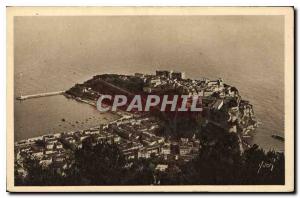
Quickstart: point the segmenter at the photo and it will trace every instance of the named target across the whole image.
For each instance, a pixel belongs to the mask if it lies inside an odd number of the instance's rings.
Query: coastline
[[[243,145],[247,148],[256,143],[253,140],[256,135],[257,131],[258,125],[262,124],[258,122],[255,117],[254,113],[251,114],[245,116],[248,117],[250,116],[250,121],[251,119],[256,123],[244,127],[242,132],[240,135],[241,140],[243,140]],[[92,107],[96,109],[96,98],[93,98],[93,100],[85,98],[85,96],[81,97],[71,92],[65,91],[65,92],[61,94],[67,99],[71,99],[76,101],[80,103],[87,104]],[[115,115],[119,117],[119,118],[113,119],[115,120],[121,118],[124,114],[129,116],[134,115],[123,110],[118,109],[117,111],[110,111],[105,113],[107,113]],[[252,106],[248,101],[242,101],[246,104],[243,104],[243,108],[249,108],[250,111],[253,111]],[[236,116],[234,112],[236,107],[233,107],[232,110],[229,109],[230,116],[234,118]],[[116,88],[116,86],[106,82],[103,79],[101,82],[111,87]],[[87,127],[89,126],[81,126],[80,129],[85,129],[92,128],[98,124],[94,124],[94,125]],[[93,77],[93,79],[89,80],[83,84],[83,85],[88,82],[90,82],[97,78],[101,78],[101,74]],[[77,129],[67,129],[64,131],[60,131],[60,133],[67,131],[73,131]],[[97,113],[101,114],[105,114],[102,112],[97,111]],[[154,75],[145,75],[146,77],[150,77]],[[140,78],[140,76],[144,77],[144,75],[140,74],[138,74]],[[216,123],[215,121],[211,120],[211,123]],[[207,79],[204,81],[209,82],[211,81]],[[117,87],[118,90],[124,91],[124,89],[122,90]],[[25,139],[27,139],[26,138],[19,140],[21,141]],[[106,74],[105,74],[104,76],[110,76]],[[229,85],[225,85],[230,87],[232,87]],[[270,139],[274,139],[271,136]],[[41,137],[39,136],[33,136],[36,137]],[[45,133],[48,134],[52,134],[50,133]],[[111,122],[113,121],[109,121],[109,123]],[[285,151],[279,150],[283,152]],[[76,123],[78,123],[77,120]]]
[[[170,80],[178,83],[184,88],[191,85],[198,86],[198,83],[205,83],[208,88],[199,88],[203,95],[203,99],[207,100],[207,111],[215,112],[220,110],[220,109],[228,98],[230,106],[224,107],[226,112],[229,114],[229,119],[227,122],[215,120],[208,116],[203,119],[209,122],[230,132],[237,133],[241,140],[241,149],[243,146],[249,147],[248,141],[243,141],[243,136],[247,137],[250,135],[252,139],[252,134],[248,131],[254,131],[257,127],[257,123],[254,114],[252,105],[248,101],[242,100],[236,88],[224,83],[222,79],[213,80],[211,81],[207,79],[203,80],[197,80],[185,79],[184,73],[177,73],[175,78],[168,76],[172,74],[167,71],[156,71],[156,75],[146,75],[137,73],[133,76],[113,75],[111,78],[109,74],[101,75],[97,75],[82,84],[82,90],[79,89],[77,92],[72,92],[73,87],[62,94],[68,99],[72,99],[78,102],[90,105],[94,108],[96,108],[97,95],[102,93],[93,90],[88,83],[92,83],[95,81],[106,86],[108,90],[116,90],[121,93],[133,94],[133,92],[128,91],[123,86],[123,88],[106,81],[105,78],[111,79],[109,78],[117,79],[121,76],[121,78],[128,78],[128,80],[124,80],[125,85],[132,78],[142,80],[145,82],[150,79],[154,78],[156,83],[157,83],[156,77],[162,82],[166,78]],[[121,118],[125,115],[131,116],[135,115],[119,109],[116,111],[110,111],[109,113],[119,116]],[[237,120],[247,123],[242,125],[242,131],[238,132],[236,124]],[[217,98],[211,99],[210,98],[214,93],[219,93]],[[143,90],[147,91],[154,89],[150,87],[144,87]],[[242,117],[238,115],[237,111],[241,111]],[[89,92],[94,96],[91,97],[87,97]],[[171,90],[176,90],[176,86],[175,88],[171,88]],[[187,90],[191,93],[194,90]],[[248,124],[249,121],[253,123]],[[74,86],[78,88],[78,85]]]

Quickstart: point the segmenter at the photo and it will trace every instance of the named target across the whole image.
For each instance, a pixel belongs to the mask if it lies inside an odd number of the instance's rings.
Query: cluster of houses
[[[159,157],[167,163],[173,160],[182,160],[187,161],[195,157],[199,150],[200,142],[195,138],[189,139],[183,138],[178,141],[167,140],[163,137],[155,135],[156,131],[159,130],[159,123],[157,119],[146,116],[140,117],[136,116],[125,116],[108,124],[97,126],[89,129],[45,135],[43,136],[20,141],[15,143],[15,167],[17,172],[21,175],[25,177],[27,173],[23,163],[27,159],[32,159],[38,162],[41,166],[46,167],[51,166],[56,168],[59,173],[64,174],[64,170],[72,165],[72,154],[75,149],[82,148],[83,141],[90,139],[89,143],[93,146],[99,143],[103,143],[116,144],[127,160],[143,158]]]
[[[156,75],[145,75],[137,73],[134,76],[142,78],[145,82],[146,86],[143,87],[143,91],[147,93],[156,93],[170,91],[177,91],[182,94],[187,95],[195,95],[204,97],[208,97],[213,95],[215,93],[219,93],[220,97],[224,97],[230,94],[233,96],[238,93],[228,92],[229,87],[224,85],[222,78],[215,80],[201,79],[199,80],[185,79],[185,75],[183,72],[163,71],[156,71]]]
[[[159,123],[155,118],[151,117],[140,117],[142,118],[129,119],[125,121],[117,122],[108,125],[108,130],[111,133],[115,133],[121,137],[122,139],[121,143],[124,142],[120,147],[127,159],[148,158],[153,156],[160,157],[165,160],[176,160],[180,159],[189,160],[198,153],[200,145],[200,141],[195,138],[188,139],[184,138],[178,141],[172,140],[168,140],[163,137],[155,135],[157,131],[160,128]]]
[[[24,177],[28,174],[24,162],[27,160],[35,160],[34,162],[38,161],[39,164],[43,167],[47,167],[51,165],[57,169],[57,171],[63,174],[63,169],[67,168],[70,157],[62,142],[59,139],[62,134],[51,134],[38,137],[20,141],[15,143],[15,168],[19,175]]]
[[[201,97],[202,101],[203,107],[211,111],[217,111],[221,109],[229,101],[234,100],[238,104],[233,107],[232,104],[227,110],[237,110],[241,99],[238,91],[235,87],[225,84],[221,78],[214,80],[209,80],[204,78],[196,80],[190,79],[186,79],[184,73],[181,72],[165,71],[158,70],[155,75],[144,75],[137,73],[134,75],[141,78],[145,81],[145,86],[143,87],[143,91],[149,94],[158,94],[172,92],[176,92],[183,95],[196,96]]]

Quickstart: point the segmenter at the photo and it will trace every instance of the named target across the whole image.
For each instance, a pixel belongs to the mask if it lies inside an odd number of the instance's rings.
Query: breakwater
[[[24,100],[33,98],[37,98],[51,96],[63,94],[65,91],[58,91],[54,92],[51,92],[41,93],[29,95],[26,95],[22,96],[22,95],[17,97],[16,99],[19,100]]]

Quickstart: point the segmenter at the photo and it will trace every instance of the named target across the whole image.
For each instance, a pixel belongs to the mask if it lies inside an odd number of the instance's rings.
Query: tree
[[[70,177],[75,179],[82,185],[115,185],[120,184],[121,180],[120,180],[124,175],[125,171],[124,168],[126,164],[126,161],[123,155],[116,145],[112,144],[104,143],[97,144],[96,146],[91,146],[91,144],[85,141],[82,148],[75,151],[75,161],[72,174],[71,173]]]
[[[16,184],[22,185],[35,186],[43,186],[60,185],[64,185],[64,181],[60,174],[58,174],[57,169],[52,165],[45,167],[40,164],[38,160],[32,159],[27,157],[24,161],[24,167],[27,171],[27,175],[24,179],[15,174],[16,182]]]
[[[250,184],[284,184],[285,178],[284,159],[284,155],[285,154],[273,151],[266,152],[257,145],[253,145],[250,149],[246,150],[243,156],[244,160],[244,164],[242,172],[243,172],[243,178],[241,178],[241,183]]]
[[[132,166],[128,169],[124,178],[123,179],[123,184],[126,185],[150,185],[154,183],[154,172],[155,166],[151,159],[146,159],[140,158],[142,159],[137,159],[132,162]]]

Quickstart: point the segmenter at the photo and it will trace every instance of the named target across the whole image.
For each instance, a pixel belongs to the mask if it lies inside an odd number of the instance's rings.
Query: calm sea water
[[[19,101],[15,103],[16,112],[15,115],[15,139],[18,140],[42,135],[46,134],[73,131],[80,129],[84,129],[106,123],[112,120],[117,119],[118,116],[111,114],[100,114],[96,109],[89,105],[70,100],[61,95],[57,96],[52,96],[48,97],[31,99],[20,102]]]
[[[222,77],[225,82],[238,88],[243,98],[250,101],[253,105],[256,116],[262,123],[254,137],[254,142],[266,149],[284,150],[284,143],[272,138],[273,133],[284,135],[284,18],[280,16],[136,16],[132,17],[116,16],[103,16],[75,17],[15,17],[15,55],[14,59],[15,69],[15,96],[43,92],[65,90],[77,83],[88,79],[97,74],[109,73],[124,74],[132,74],[136,72],[147,73],[153,73],[158,69],[184,71],[189,78],[197,78],[206,77],[212,79]],[[78,103],[60,96],[46,97],[20,102],[15,100],[15,136],[16,140],[43,134],[68,130],[95,125],[113,119],[113,115],[107,114],[100,114],[89,105]],[[66,118],[66,122],[61,122],[62,118]]]

